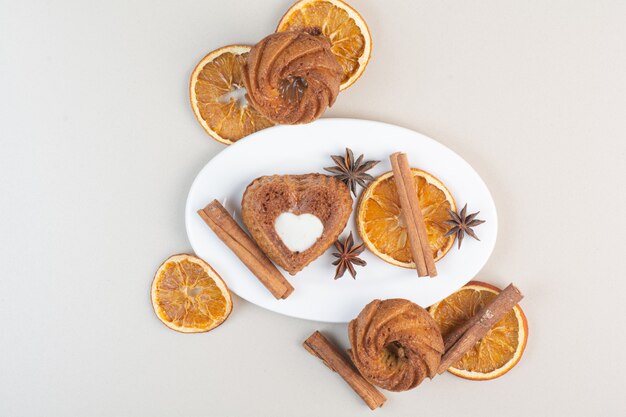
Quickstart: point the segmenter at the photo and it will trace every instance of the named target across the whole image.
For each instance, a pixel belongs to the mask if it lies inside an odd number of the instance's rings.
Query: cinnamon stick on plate
[[[214,200],[203,209],[199,210],[198,214],[213,231],[235,254],[261,282],[272,294],[276,299],[285,299],[292,293],[294,289],[269,259],[237,223],[218,200]]]
[[[338,373],[352,388],[372,410],[382,406],[386,400],[385,396],[362,376],[343,354],[318,331],[315,331],[303,344],[304,348],[312,354],[320,359],[332,370]]]
[[[423,216],[420,208],[413,177],[406,154],[397,152],[390,156],[390,159],[393,171],[393,176],[399,196],[402,214],[405,219],[411,252],[417,271],[419,277],[427,276],[434,277],[437,273],[424,222]]]
[[[501,291],[493,301],[482,309],[462,326],[448,334],[444,340],[445,352],[442,358],[437,372],[440,374],[444,372],[451,366],[463,357],[464,354],[486,335],[491,328],[524,297],[519,289],[510,283],[505,289]]]

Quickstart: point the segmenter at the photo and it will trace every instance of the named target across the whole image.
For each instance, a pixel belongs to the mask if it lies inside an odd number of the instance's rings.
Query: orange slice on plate
[[[170,257],[160,266],[156,273],[152,284],[151,293],[152,305],[157,316],[165,325],[174,330],[185,333],[208,332],[223,323],[229,315],[232,309],[232,300],[226,284],[210,265],[201,259],[191,255],[182,254]]]
[[[358,12],[341,0],[301,0],[293,5],[280,20],[276,32],[291,31],[303,31],[316,35],[322,34],[331,40],[331,50],[343,68],[344,73],[339,90],[344,90],[353,84],[360,77],[368,63],[371,55],[372,41],[368,26]]]
[[[385,261],[394,265],[409,268],[416,268],[411,255],[407,231],[401,211],[399,198],[393,176],[393,172],[388,172],[375,179],[361,195],[357,213],[357,228],[362,239],[368,248],[376,255]],[[450,218],[447,209],[456,211],[456,203],[448,190],[442,182],[431,174],[412,167],[413,177],[429,240],[435,262],[443,258],[453,245],[455,236],[444,236],[451,227],[444,222]]]
[[[190,81],[190,99],[192,108],[197,119],[208,134],[216,140],[225,144],[230,144],[250,134],[273,125],[271,121],[249,105],[245,97],[246,92],[243,82],[243,68],[250,50],[250,46],[232,45],[220,48],[210,53],[199,62],[192,73]]]
[[[513,368],[519,361],[524,351],[527,342],[528,330],[527,320],[521,308],[517,305],[506,314],[483,338],[455,364],[447,370],[453,374],[470,380],[489,380],[501,376]],[[501,290],[491,285],[476,281],[472,281],[462,288],[445,299],[430,307],[429,312],[438,324],[444,338],[453,329],[461,325],[471,318],[483,307],[494,299]]]

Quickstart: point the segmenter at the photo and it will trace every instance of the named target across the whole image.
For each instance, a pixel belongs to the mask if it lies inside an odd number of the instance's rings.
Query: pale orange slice
[[[393,172],[388,172],[375,179],[362,194],[359,203],[357,214],[357,225],[359,233],[365,244],[371,251],[382,259],[394,265],[409,268],[415,268],[415,264],[412,259],[406,225],[401,211],[399,198],[393,176]],[[413,177],[430,244],[435,262],[443,258],[453,245],[455,236],[445,236],[450,227],[444,222],[450,218],[447,209],[456,211],[456,203],[448,190],[442,182],[432,175],[416,168],[412,168]]]
[[[350,86],[361,76],[367,65],[371,55],[372,41],[368,26],[359,13],[347,4],[340,0],[301,0],[293,5],[284,15],[278,25],[276,32],[291,31],[305,31],[311,34],[322,34],[329,38],[331,43],[331,50],[343,68],[344,73],[340,87],[342,91]]]
[[[513,368],[519,361],[524,351],[527,342],[528,330],[527,320],[521,308],[517,305],[506,314],[482,339],[455,364],[447,370],[453,374],[470,380],[487,380],[501,376]],[[473,281],[445,299],[430,307],[429,312],[438,324],[444,338],[453,329],[463,324],[494,299],[501,290],[491,285],[477,281]]]
[[[170,257],[160,266],[156,273],[152,284],[151,293],[152,305],[157,316],[167,327],[180,332],[189,333],[206,332],[215,328],[225,321],[232,309],[232,300],[226,284],[210,265],[201,259],[191,255],[182,254]]]
[[[271,121],[249,105],[245,97],[246,92],[243,82],[243,68],[250,50],[250,46],[232,45],[220,48],[210,53],[199,62],[192,73],[190,81],[190,99],[192,108],[197,119],[208,134],[215,139],[225,144],[230,144],[250,134],[273,125]]]

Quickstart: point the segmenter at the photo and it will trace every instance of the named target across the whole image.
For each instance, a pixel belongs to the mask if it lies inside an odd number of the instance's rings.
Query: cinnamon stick
[[[437,372],[440,374],[444,372],[451,366],[463,357],[463,355],[485,336],[490,329],[508,312],[524,297],[519,289],[510,283],[505,289],[501,291],[493,301],[482,309],[467,322],[447,335],[444,341],[445,349],[445,353],[442,358]]]
[[[423,215],[419,204],[419,200],[417,192],[413,185],[414,178],[406,154],[402,153],[398,156],[398,161],[403,177],[404,182],[407,186],[409,201],[411,205],[413,214],[415,215],[417,228],[423,253],[429,276],[433,277],[437,276],[437,272],[431,247],[429,242]]]
[[[276,299],[285,299],[293,292],[293,288],[276,267],[249,236],[243,230],[221,204],[218,200],[214,200],[203,209],[199,210],[198,214],[213,231],[235,254],[273,295]]]
[[[397,157],[399,153],[393,153],[390,157],[392,168],[394,175],[394,179],[399,197],[402,214],[405,220],[411,253],[415,264],[417,272],[420,277],[429,275],[428,273],[424,257],[422,253],[420,239],[415,222],[415,216],[412,214],[411,205],[406,192],[406,188],[402,174],[400,170],[399,162]]]
[[[394,179],[400,200],[401,210],[406,223],[412,257],[416,265],[418,276],[429,276],[433,277],[437,275],[437,271],[428,239],[423,217],[419,204],[419,200],[415,190],[413,177],[406,154],[396,152],[390,156],[391,163],[394,175]]]
[[[304,341],[303,345],[305,349],[322,360],[326,366],[341,376],[363,400],[368,406],[372,410],[382,406],[387,399],[381,392],[365,379],[339,350],[339,349],[329,342],[319,331],[315,331],[311,336]]]

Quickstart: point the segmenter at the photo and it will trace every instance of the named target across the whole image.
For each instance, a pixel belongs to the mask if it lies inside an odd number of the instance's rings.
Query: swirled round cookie
[[[270,35],[258,42],[250,51],[244,71],[244,83],[247,90],[247,98],[253,107],[275,123],[288,124],[308,123],[320,117],[325,110],[334,103],[338,94],[343,72],[341,65],[331,51],[328,39],[322,36],[315,36],[302,32],[283,32]]]
[[[369,303],[349,325],[350,353],[354,363],[361,374],[373,384],[391,391],[403,391],[411,389],[420,384],[425,377],[435,377],[444,349],[444,344],[439,327],[425,309],[410,301],[403,299],[389,299],[387,300],[375,300]]]

